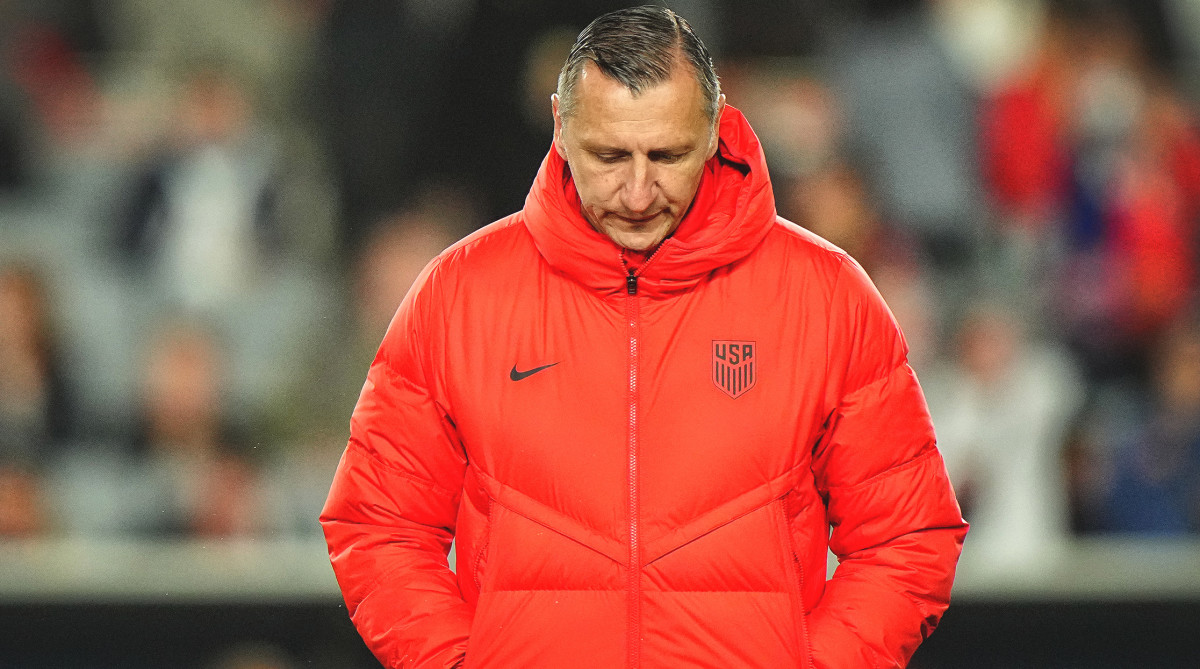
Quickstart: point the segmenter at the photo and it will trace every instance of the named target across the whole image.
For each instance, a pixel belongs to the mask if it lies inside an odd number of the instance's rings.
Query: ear
[[[711,159],[717,152],[719,145],[719,131],[720,123],[726,101],[726,95],[720,94],[717,101],[717,108],[711,133],[710,143],[707,154],[707,159]]]
[[[563,120],[560,111],[560,99],[557,93],[551,95],[551,102],[554,125],[553,145],[555,149],[562,158],[566,161],[566,156],[562,141],[562,136]]]

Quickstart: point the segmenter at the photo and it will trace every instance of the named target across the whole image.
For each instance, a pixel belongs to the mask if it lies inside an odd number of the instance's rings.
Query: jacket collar
[[[651,258],[639,271],[639,295],[660,296],[688,290],[714,270],[737,261],[756,248],[775,220],[774,198],[761,145],[741,112],[726,104],[719,125],[719,147],[716,155],[706,164],[696,199],[674,234],[663,242]],[[552,147],[542,164],[523,209],[525,222],[541,255],[556,270],[601,293],[610,294],[624,290],[627,273],[620,247],[606,236],[592,228],[583,216],[568,166]]]

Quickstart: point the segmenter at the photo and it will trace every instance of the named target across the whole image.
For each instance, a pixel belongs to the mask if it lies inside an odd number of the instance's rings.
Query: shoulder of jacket
[[[431,274],[443,279],[451,275],[459,275],[464,271],[469,273],[484,272],[497,263],[506,264],[519,257],[519,251],[523,248],[533,249],[533,242],[520,211],[493,222],[467,235],[444,250],[431,260]]]
[[[845,269],[850,268],[862,271],[857,262],[844,250],[813,232],[782,217],[776,216],[775,221],[764,243],[778,248],[795,260],[807,260],[812,263],[814,269],[829,276],[832,281]]]

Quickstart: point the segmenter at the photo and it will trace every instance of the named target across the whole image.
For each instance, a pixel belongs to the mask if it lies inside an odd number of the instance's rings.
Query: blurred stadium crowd
[[[0,0],[0,537],[269,537],[310,535],[348,431],[346,423],[375,346],[396,306],[423,263],[462,234],[518,208],[552,136],[549,97],[566,50],[587,20],[624,3],[478,0],[93,0]],[[667,3],[689,19],[714,51],[728,100],[745,112],[767,148],[780,213],[843,246],[869,270],[906,331],[951,474],[973,528],[967,552],[1003,574],[1052,558],[1055,545],[1085,533],[1196,534],[1200,529],[1200,265],[1200,3],[1189,0],[814,0],[756,5],[693,0]]]

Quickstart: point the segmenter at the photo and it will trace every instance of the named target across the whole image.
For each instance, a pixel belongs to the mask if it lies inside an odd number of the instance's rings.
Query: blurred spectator
[[[143,313],[175,311],[208,319],[228,344],[231,360],[230,391],[237,394],[236,404],[257,412],[276,390],[299,372],[287,350],[311,335],[328,303],[335,300],[326,262],[330,247],[321,230],[329,230],[329,189],[300,142],[259,113],[254,86],[223,61],[197,61],[185,73],[173,102],[176,122],[132,178],[123,217],[117,222],[121,258]]]
[[[40,534],[50,530],[53,520],[44,478],[46,468],[52,459],[58,456],[72,436],[76,418],[58,350],[46,285],[37,271],[28,265],[13,264],[0,267],[0,537]]]
[[[0,267],[0,460],[33,467],[52,456],[73,434],[76,421],[72,400],[59,352],[57,337],[52,322],[52,311],[46,284],[39,272],[29,265],[14,264]]]
[[[133,529],[161,536],[219,537],[260,533],[269,528],[257,464],[250,456],[247,438],[232,421],[226,406],[224,353],[218,341],[201,327],[186,323],[172,323],[155,334],[147,350],[143,370],[143,423],[134,446],[142,459],[134,465],[141,504],[130,510]]]
[[[1073,51],[1068,24],[1052,14],[1042,30],[1037,31],[1038,39],[1026,60],[984,92],[980,116],[981,165],[990,197],[1004,231],[1011,229],[1037,234],[1062,220],[1070,194],[1069,130]]]
[[[100,107],[100,98],[95,69],[95,59],[107,50],[108,43],[98,5],[91,0],[9,0],[0,5],[0,71],[15,88],[43,135],[53,145],[70,148],[95,125]]]
[[[1118,14],[1105,14],[1077,25],[1080,32],[1073,51],[1080,68],[1074,80],[1071,135],[1073,193],[1069,218],[1067,256],[1057,279],[1056,323],[1084,361],[1093,380],[1103,382],[1122,377],[1145,380],[1149,345],[1181,312],[1195,295],[1197,275],[1196,257],[1198,197],[1200,185],[1200,141],[1195,120],[1170,86],[1150,76],[1145,53],[1131,25]]]
[[[1075,47],[1076,29],[1054,6],[1044,12],[1038,2],[1034,10],[1029,3],[1006,0],[989,0],[988,6],[1010,6],[1006,13],[1012,20],[1020,5],[1032,24],[1006,69],[990,73],[981,86],[978,127],[981,171],[988,208],[987,245],[975,271],[978,277],[1011,296],[1024,312],[1042,319],[1052,298],[1051,282],[1062,262],[1068,233],[1066,223],[1072,200],[1072,159],[1073,87],[1076,76]],[[960,0],[938,0],[941,6],[963,4]]]
[[[225,307],[260,276],[261,269],[280,253],[285,223],[277,216],[279,156],[272,136],[256,123],[251,94],[240,80],[221,64],[201,64],[185,75],[177,113],[177,136],[171,137],[145,169],[134,189],[120,239],[125,256],[140,263],[172,303],[189,310],[211,312]]]
[[[74,150],[97,121],[101,101],[97,81],[99,65],[109,46],[98,5],[94,0],[8,0],[0,4],[0,191],[24,191],[35,183],[42,150]],[[0,228],[6,223],[0,216]]]
[[[564,48],[583,21],[619,3],[469,0],[220,0],[182,5],[141,0],[7,0],[0,11],[0,253],[32,247],[53,259],[63,338],[47,317],[46,270],[19,264],[0,270],[0,533],[183,536],[312,531],[366,366],[402,295],[429,258],[480,222],[514,211],[550,141],[548,103]],[[1071,526],[1082,532],[1198,530],[1190,501],[1195,447],[1188,387],[1194,353],[1180,318],[1197,300],[1200,211],[1200,32],[1195,3],[1178,0],[861,0],[828,4],[805,2],[752,13],[709,0],[687,0],[727,62],[723,86],[768,144],[780,213],[841,245],[866,267],[898,317],[929,392],[945,448],[976,529],[966,546],[1000,544],[1016,562],[1036,535],[1062,536],[1063,496],[1070,498]],[[127,435],[100,442],[95,425],[127,425],[143,332],[166,308],[204,317],[216,335],[181,326],[156,334],[139,406],[145,413],[137,448],[123,449]],[[122,197],[128,206],[117,223],[122,265],[93,248],[113,232],[98,221]],[[973,304],[978,283],[1020,308],[995,310]],[[1065,437],[1062,424],[1084,397],[1089,408]],[[338,185],[336,197],[316,145],[327,148]],[[953,359],[943,360],[944,332],[959,332]],[[192,63],[178,82],[166,73],[182,61]],[[1040,521],[1013,530],[1022,512]],[[77,141],[99,123],[94,145]],[[1067,471],[1054,458],[1064,441]]]
[[[1200,531],[1200,326],[1193,319],[1179,323],[1167,332],[1156,350],[1153,362],[1152,391],[1130,436],[1120,444],[1113,455],[1112,481],[1107,482],[1098,525],[1104,531],[1152,534],[1176,534]]]
[[[1062,460],[1062,449],[1067,430],[1083,399],[1079,374],[1072,360],[1058,347],[1030,339],[1015,314],[996,305],[979,305],[960,327],[954,358],[942,367],[930,370],[923,378],[940,446],[973,536],[964,548],[963,560],[977,575],[1026,576],[1034,565],[1053,556],[1055,548],[1065,540],[1070,525]]]

